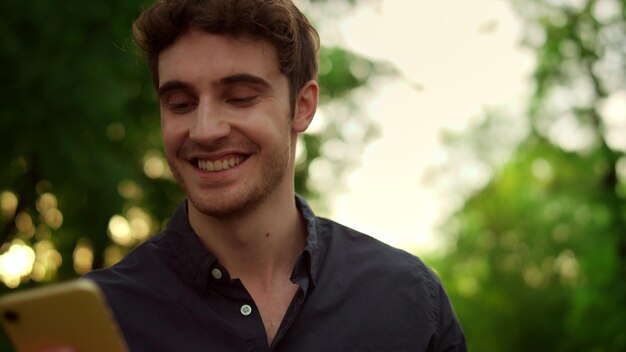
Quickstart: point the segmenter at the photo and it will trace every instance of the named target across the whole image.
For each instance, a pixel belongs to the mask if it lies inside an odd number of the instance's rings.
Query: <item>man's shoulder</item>
[[[95,281],[101,285],[111,285],[115,283],[121,283],[132,280],[138,280],[150,278],[148,273],[159,269],[163,265],[164,254],[168,249],[165,243],[165,232],[160,232],[151,237],[126,254],[120,261],[110,267],[106,268],[97,269],[87,273],[84,277]]]
[[[404,263],[408,265],[424,265],[418,257],[410,253],[405,250],[394,247],[374,237],[332,220],[325,218],[317,217],[317,227],[321,245],[328,245],[332,243],[339,245],[342,250],[347,254],[352,252],[357,255],[371,255],[387,257],[394,263]]]
[[[326,252],[329,256],[337,258],[348,263],[358,263],[362,267],[371,266],[387,273],[387,275],[407,277],[407,275],[419,280],[426,280],[433,284],[439,284],[438,279],[428,266],[417,256],[405,250],[394,247],[371,236],[329,219],[317,217],[317,226],[322,252]]]
[[[396,342],[410,340],[415,342],[416,335],[420,341],[433,340],[428,343],[442,346],[465,345],[462,332],[441,282],[437,276],[419,257],[404,250],[392,247],[370,236],[328,219],[318,218],[317,225],[321,259],[318,280],[318,293],[331,301],[337,297],[346,297],[342,308],[347,311],[357,311],[362,307],[368,307],[367,316],[372,317],[371,321],[378,321],[385,317],[393,316],[395,322],[401,322],[404,328],[386,332],[391,336],[398,333]],[[365,322],[360,326],[368,326]]]

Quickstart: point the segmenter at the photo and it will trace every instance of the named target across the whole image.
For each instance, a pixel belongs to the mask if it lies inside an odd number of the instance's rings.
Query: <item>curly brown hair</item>
[[[158,58],[160,53],[175,42],[179,37],[193,27],[209,33],[264,40],[269,41],[277,51],[281,72],[287,76],[289,83],[291,103],[294,104],[296,95],[306,82],[316,78],[318,66],[319,36],[302,12],[289,0],[160,0],[142,12],[133,25],[133,38],[146,56],[155,86],[158,88]]]

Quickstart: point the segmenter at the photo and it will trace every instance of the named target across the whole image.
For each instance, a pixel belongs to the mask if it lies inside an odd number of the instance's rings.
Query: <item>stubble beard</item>
[[[279,188],[289,170],[290,153],[291,148],[290,143],[279,150],[266,151],[267,158],[262,163],[261,175],[248,175],[248,181],[235,189],[221,190],[217,187],[193,187],[188,183],[174,160],[167,159],[170,168],[177,181],[194,207],[203,214],[212,217],[222,219],[230,219],[240,217],[251,212],[264,202],[273,192]],[[176,158],[180,163],[181,157]]]

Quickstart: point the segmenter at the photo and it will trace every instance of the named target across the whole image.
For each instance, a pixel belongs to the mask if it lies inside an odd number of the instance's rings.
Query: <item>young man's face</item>
[[[192,29],[160,54],[158,67],[161,122],[166,156],[171,169],[195,208],[208,216],[227,216],[251,209],[276,192],[293,189],[293,158],[297,133],[305,130],[311,120],[300,116],[302,111],[317,103],[317,86],[305,88],[314,91],[315,102],[296,102],[295,116],[292,120],[287,77],[280,72],[275,50],[268,42],[233,38]]]

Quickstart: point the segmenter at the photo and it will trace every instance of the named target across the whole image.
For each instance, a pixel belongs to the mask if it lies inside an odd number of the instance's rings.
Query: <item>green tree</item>
[[[130,27],[133,20],[150,1],[135,0],[87,1],[33,1],[27,6],[17,0],[7,0],[0,3],[1,22],[0,59],[4,67],[0,74],[3,84],[0,89],[0,259],[0,291],[19,286],[29,286],[71,278],[91,269],[113,264],[131,248],[162,227],[183,196],[168,170],[162,153],[158,109],[149,73],[130,38]],[[320,73],[322,106],[341,101],[346,107],[355,106],[351,101],[351,91],[366,84],[369,77],[383,67],[338,47],[323,46],[321,56],[324,70]],[[299,155],[296,179],[297,191],[323,205],[324,199],[310,180],[311,164],[329,157],[324,152],[325,140],[348,142],[340,127],[342,123],[349,120],[359,125],[368,137],[374,129],[369,121],[352,117],[347,108],[345,113],[328,120],[319,132],[303,136],[303,152]],[[346,157],[333,162],[335,174],[356,160]],[[336,6],[324,1],[313,1],[305,7]]]
[[[593,0],[565,2],[539,1],[515,1],[516,8],[525,20],[528,35],[524,42],[536,52],[537,64],[533,77],[534,90],[527,109],[528,132],[506,162],[496,163],[486,158],[498,145],[485,146],[485,137],[506,126],[506,119],[491,115],[468,136],[454,136],[453,150],[474,150],[475,156],[493,175],[486,185],[469,194],[464,204],[448,220],[442,230],[450,241],[447,257],[433,260],[449,291],[466,331],[470,347],[477,351],[623,351],[626,347],[626,180],[626,149],[623,141],[626,110],[619,107],[624,100],[626,51],[622,48],[626,38],[626,2]]]

